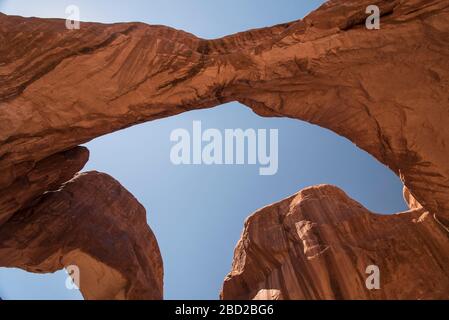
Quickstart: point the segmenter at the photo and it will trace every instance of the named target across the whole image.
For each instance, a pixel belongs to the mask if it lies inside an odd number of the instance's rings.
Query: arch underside
[[[64,192],[68,182],[82,167],[88,158],[77,146],[101,135],[137,124],[195,109],[211,107],[231,101],[240,101],[261,116],[296,118],[327,128],[347,138],[394,171],[406,186],[415,211],[419,208],[432,226],[417,232],[422,238],[438,242],[438,249],[431,245],[436,265],[448,263],[443,250],[448,241],[444,229],[449,223],[449,129],[447,125],[449,118],[449,0],[375,1],[382,13],[380,30],[366,30],[365,25],[365,9],[373,0],[348,1],[336,0],[327,3],[301,20],[272,27],[248,31],[214,40],[204,40],[185,32],[162,26],[151,26],[139,23],[108,24],[82,23],[80,30],[66,30],[64,20],[13,17],[0,14],[0,59],[0,216],[2,240],[0,246],[15,250],[11,243],[23,243],[16,250],[28,250],[24,244],[42,236],[38,233],[23,234],[20,242],[8,229],[27,226],[35,214],[46,214],[45,205],[40,211],[35,208],[41,201],[72,202]],[[141,271],[139,288],[122,292],[147,292],[140,297],[162,297],[162,260],[155,258],[147,261],[135,256],[136,268]],[[258,287],[264,297],[271,288],[259,287],[267,275],[252,279],[258,272],[241,281],[257,286],[246,292],[245,299],[256,296]],[[135,280],[126,277],[127,267],[113,265],[121,276],[110,276],[129,288]],[[321,286],[334,293],[333,298],[352,298],[351,292],[336,285]],[[21,254],[14,255],[17,260],[6,259],[0,254],[0,265],[26,267]],[[415,228],[419,217],[402,215],[399,229]],[[328,297],[316,290],[293,297],[318,298]],[[446,285],[449,280],[442,268],[434,278]],[[41,259],[42,271],[55,269],[55,265]],[[130,246],[134,248],[141,240],[130,236]],[[122,298],[138,298],[138,294],[119,293]],[[284,297],[293,290],[274,289]],[[395,236],[401,239],[401,235],[392,231],[385,241]],[[126,225],[127,232],[135,232],[133,225]],[[235,263],[240,275],[245,266]],[[154,287],[158,287],[157,295],[148,294]],[[104,211],[104,204],[91,213]],[[158,255],[157,242],[151,254]],[[79,177],[67,185],[78,185]],[[323,263],[320,270],[335,264]],[[385,297],[401,298],[396,293]],[[139,232],[152,233],[143,227]],[[442,289],[440,297],[449,294]],[[329,273],[328,279],[339,277]],[[375,223],[368,219],[364,223]]]

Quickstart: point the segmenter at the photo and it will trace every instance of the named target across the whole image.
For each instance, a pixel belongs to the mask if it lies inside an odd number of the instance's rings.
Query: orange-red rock
[[[29,168],[24,167],[22,173],[16,178],[12,184],[0,191],[0,226],[9,219],[11,215],[31,202],[45,192],[54,190],[59,188],[61,184],[69,180],[79,171],[83,168],[88,159],[89,154],[87,148],[83,147],[77,147],[70,150],[55,154],[35,163],[31,163]]]
[[[163,299],[163,264],[156,239],[147,224],[145,210],[141,204],[125,189],[116,181],[108,175],[94,172],[80,174],[62,186],[59,190],[47,193],[40,198],[31,208],[20,211],[0,228],[0,267],[18,267],[31,272],[42,273],[54,272],[64,267],[74,265],[78,267],[80,272],[79,285],[85,299]]]
[[[185,32],[162,26],[151,26],[140,23],[107,24],[81,23],[81,30],[66,30],[64,20],[28,18],[0,15],[0,190],[0,195],[10,197],[17,181],[25,178],[42,161],[101,135],[139,123],[195,109],[215,106],[230,101],[240,101],[262,116],[284,116],[298,119],[322,126],[348,138],[397,173],[409,191],[410,198],[430,213],[426,217],[412,217],[417,220],[435,219],[440,227],[448,226],[449,217],[449,129],[447,125],[449,118],[449,46],[449,0],[332,0],[301,20],[272,27],[248,31],[214,40],[204,40]],[[42,188],[33,188],[28,195],[17,200],[7,199],[6,203],[17,203],[0,212],[0,222],[49,187],[45,181]],[[366,6],[377,4],[382,13],[380,30],[365,29]],[[286,298],[295,295],[291,292],[268,288],[263,288],[252,296]],[[394,217],[389,220],[392,226],[398,223],[396,236],[402,239],[399,230],[408,230],[407,218]],[[15,213],[13,219],[19,219],[28,208]],[[351,289],[345,288],[341,297],[349,297]],[[392,288],[387,297],[399,297]],[[426,246],[416,242],[418,253]],[[434,239],[437,235],[429,234],[426,239]],[[50,184],[62,182],[57,177]],[[433,228],[425,228],[426,232],[435,232]],[[352,294],[361,293],[355,287]],[[370,218],[365,223],[374,223]]]
[[[242,236],[235,250],[232,270],[224,282],[221,297],[226,299],[445,299],[449,297],[448,251],[449,247],[448,231],[422,208],[393,215],[380,215],[372,213],[334,186],[322,185],[308,188],[287,199],[259,210],[247,219]],[[371,264],[379,267],[380,289],[368,290],[366,280],[372,274],[365,271]]]
[[[188,33],[161,26],[151,26],[140,23],[111,24],[81,23],[81,30],[66,30],[64,20],[11,17],[0,14],[0,115],[0,167],[6,180],[12,167],[27,161],[37,161],[106,133],[142,122],[172,115],[188,110],[213,106],[229,101],[240,101],[264,116],[285,116],[304,120],[330,129],[346,137],[387,165],[400,176],[419,203],[435,214],[449,216],[448,112],[449,86],[448,48],[449,28],[449,0],[374,1],[370,0],[347,1],[335,0],[327,3],[304,19],[273,27],[249,31],[214,40],[202,40]],[[380,30],[365,29],[366,7],[377,3],[382,13]],[[5,180],[0,187],[11,183]]]

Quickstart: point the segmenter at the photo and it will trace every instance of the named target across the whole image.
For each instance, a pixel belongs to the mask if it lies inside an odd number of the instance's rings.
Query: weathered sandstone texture
[[[88,160],[89,154],[87,148],[81,147],[76,147],[73,149],[58,153],[48,157],[35,163],[31,162],[26,174],[22,176],[18,176],[12,184],[6,189],[0,190],[0,227],[13,214],[46,191],[51,191],[59,188],[61,184],[71,179],[76,173],[82,169]]]
[[[261,115],[294,117],[328,128],[348,138],[396,172],[419,202],[430,211],[449,217],[448,117],[449,81],[449,0],[374,1],[370,0],[347,1],[339,0],[329,2],[302,20],[268,28],[249,31],[214,40],[202,40],[188,33],[161,26],[151,26],[140,23],[111,24],[81,23],[81,30],[66,30],[64,20],[0,16],[0,142],[1,188],[9,185],[13,168],[27,161],[37,161],[106,133],[142,122],[172,115],[191,109],[213,106],[235,100],[242,102]],[[380,30],[365,29],[366,7],[377,3],[382,13]]]
[[[146,221],[145,209],[135,198],[116,181],[108,175],[95,172],[89,172],[78,175],[63,185],[59,190],[47,193],[37,200],[32,207],[18,212],[0,228],[0,251],[1,265],[8,267],[19,267],[25,270],[38,273],[51,272],[73,265],[79,268],[80,289],[85,299],[162,299],[163,295],[162,279],[163,275],[162,261],[157,242]]]
[[[335,0],[327,3],[301,20],[261,29],[247,31],[215,40],[204,40],[185,32],[162,26],[151,26],[139,23],[103,24],[82,22],[80,30],[66,30],[65,20],[29,18],[0,15],[0,212],[1,232],[8,234],[9,221],[22,221],[25,226],[41,200],[58,196],[52,193],[41,194],[55,189],[74,174],[83,161],[82,154],[60,155],[98,136],[142,122],[173,115],[189,110],[210,107],[231,101],[239,101],[261,115],[291,117],[322,126],[346,137],[397,173],[409,191],[410,199],[421,205],[440,226],[447,226],[449,219],[449,77],[449,0]],[[88,226],[108,238],[99,250],[111,250],[106,244],[126,245],[135,235],[120,238],[102,228],[108,207],[103,203],[97,222]],[[365,29],[366,6],[378,4],[382,14],[380,31]],[[293,297],[295,293],[265,288],[251,297]],[[141,296],[112,289],[94,297],[150,297],[146,292]],[[142,278],[119,270],[131,287],[140,285]],[[32,251],[51,253],[53,249],[45,246],[36,248],[32,238],[23,241]],[[83,203],[81,183],[69,183],[77,200]],[[398,222],[397,230],[405,230],[402,220],[411,219],[412,214],[402,214],[410,218],[389,218],[393,228]],[[109,190],[97,187],[98,199],[109,197]],[[0,264],[14,266],[12,260],[0,253]],[[90,248],[91,237],[86,237],[78,246]],[[147,259],[159,259],[157,251],[147,251]],[[417,250],[424,250],[424,242],[416,242]],[[27,264],[16,260],[18,266],[31,270]],[[49,213],[40,206],[42,219]],[[403,239],[399,231],[390,236]],[[426,239],[436,239],[437,235],[428,234]],[[79,228],[75,232],[93,232]],[[114,220],[119,226],[128,223]],[[47,228],[35,225],[36,231]],[[377,219],[364,219],[368,224]],[[160,297],[157,289],[152,297]],[[75,216],[85,213],[72,211]],[[92,208],[97,204],[90,198]],[[93,256],[102,256],[98,250]],[[426,231],[435,232],[430,226]],[[153,278],[159,284],[162,279]]]
[[[321,185],[308,188],[287,199],[259,210],[247,219],[242,236],[236,248],[231,272],[225,279],[221,296],[224,299],[449,299],[449,241],[448,232],[427,212],[421,208],[393,215],[380,215],[372,213],[334,186]],[[380,289],[367,290],[366,279],[370,276],[365,272],[370,265],[378,265],[380,273]]]

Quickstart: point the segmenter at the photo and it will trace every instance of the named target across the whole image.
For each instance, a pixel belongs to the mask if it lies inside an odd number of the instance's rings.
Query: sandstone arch
[[[11,194],[42,162],[98,136],[139,123],[180,113],[187,110],[210,107],[230,101],[240,101],[262,116],[281,116],[301,119],[330,129],[354,142],[398,174],[415,199],[444,225],[449,219],[449,165],[447,161],[449,130],[446,124],[449,117],[448,62],[449,4],[447,0],[374,1],[370,0],[350,1],[334,0],[325,4],[302,20],[262,29],[248,31],[215,40],[204,40],[187,33],[162,26],[150,26],[139,23],[112,24],[82,23],[80,30],[66,30],[64,20],[13,17],[0,14],[0,168],[0,208],[0,221],[7,221],[25,207],[44,190],[51,190],[69,177],[54,178],[51,183],[40,182],[37,189],[25,182],[25,193],[18,202]],[[364,27],[366,6],[376,3],[382,11],[381,30],[368,30]],[[79,169],[74,165],[73,174]]]

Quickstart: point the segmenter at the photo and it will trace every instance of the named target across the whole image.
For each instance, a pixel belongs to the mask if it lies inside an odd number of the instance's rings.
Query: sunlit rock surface
[[[263,116],[279,116],[295,118],[325,127],[349,139],[393,170],[402,180],[412,196],[440,226],[447,226],[449,219],[449,129],[447,125],[449,118],[449,45],[449,0],[357,0],[335,0],[327,3],[303,19],[267,28],[252,30],[213,40],[205,40],[188,33],[163,26],[152,26],[140,23],[103,24],[81,22],[81,30],[66,30],[65,20],[29,18],[0,15],[0,203],[0,222],[31,219],[23,212],[33,212],[28,203],[72,176],[81,162],[74,161],[64,176],[58,173],[66,160],[60,160],[47,181],[29,180],[44,161],[94,138],[139,123],[173,115],[193,109],[211,107],[230,101],[239,101]],[[381,10],[381,30],[365,29],[366,6],[376,4]],[[253,295],[293,297],[293,293],[267,290]],[[401,237],[403,219],[390,218],[392,227],[398,222],[398,231],[393,236]],[[120,247],[122,238],[110,238],[110,242]],[[310,255],[315,255],[321,247],[310,247]],[[154,252],[146,252],[148,259],[158,259]],[[100,230],[102,222],[97,221],[91,228]],[[145,294],[124,296],[128,298],[149,297]],[[16,191],[23,185],[27,187],[23,195]],[[330,290],[329,295],[347,297]],[[425,250],[421,241],[415,250]],[[430,234],[425,239],[434,239],[438,235]],[[9,228],[6,224],[1,230],[6,234]],[[416,273],[416,281],[420,281],[422,273]],[[153,297],[160,297],[160,291],[156,290]],[[392,291],[387,297],[397,297]],[[424,229],[431,233],[436,231],[430,228]],[[51,171],[52,165],[43,165]],[[24,264],[23,269],[33,270]],[[122,273],[125,278],[133,275]]]
[[[225,280],[221,295],[223,299],[381,299],[447,299],[449,295],[449,255],[449,239],[447,230],[422,208],[392,215],[379,215],[369,211],[336,187],[327,184],[308,188],[287,199],[259,210],[247,219],[242,236],[235,250],[232,270]],[[372,286],[369,265],[379,267],[379,289]]]

